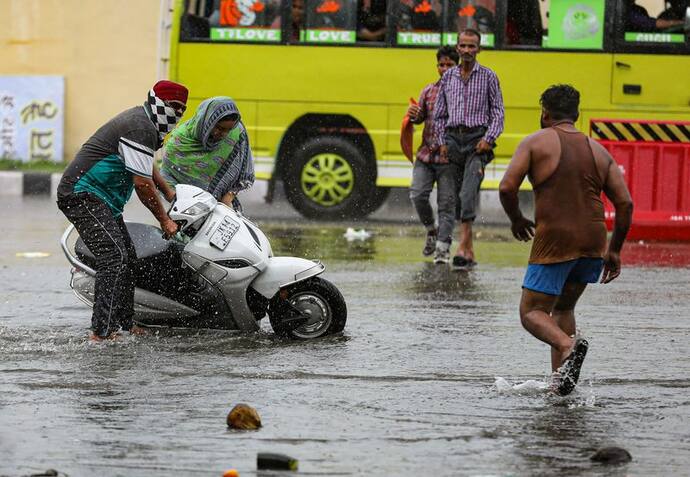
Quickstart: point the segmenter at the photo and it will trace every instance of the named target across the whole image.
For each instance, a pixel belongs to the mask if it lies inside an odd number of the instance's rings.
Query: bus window
[[[507,6],[507,13],[505,29],[505,43],[508,45],[517,45],[542,46],[542,38],[544,34],[546,17],[541,13],[539,0],[509,0]]]
[[[301,33],[304,27],[305,9],[305,0],[292,0],[290,8],[290,27],[289,32],[290,42],[293,43],[299,42],[301,37]]]
[[[357,17],[357,0],[305,0],[306,12],[306,19],[305,28],[301,37],[302,41],[308,43],[325,43],[340,44],[355,43],[356,39]]]
[[[443,6],[440,0],[397,0],[394,5],[395,22],[397,31],[396,44],[404,46],[439,46],[441,43],[441,23]]]
[[[359,0],[358,5],[357,30],[357,39],[360,41],[366,41],[381,42],[385,40],[386,28],[386,0]]]
[[[684,28],[686,14],[689,4],[688,0],[671,0],[667,2],[663,0],[648,0],[644,2],[632,0],[624,0],[623,11],[623,39],[626,43],[637,44],[660,43],[683,43],[687,40]]]
[[[180,32],[180,41],[203,39],[208,40],[210,33],[210,27],[208,18],[212,11],[213,5],[202,0],[186,0],[183,13],[181,17]]]
[[[525,46],[540,46],[544,48],[563,49],[582,49],[603,50],[605,0],[580,0],[576,2],[569,0],[508,0],[505,30],[506,45]]]
[[[199,1],[189,0],[186,14],[182,17],[181,30],[181,40],[187,40],[192,39],[196,40],[203,39],[224,42],[281,42],[280,0],[219,0]]]
[[[467,28],[471,28],[477,30],[481,33],[481,46],[488,47],[493,47],[495,43],[494,35],[495,29],[495,0],[450,0],[449,3],[443,44],[454,45],[457,43],[458,32]]]

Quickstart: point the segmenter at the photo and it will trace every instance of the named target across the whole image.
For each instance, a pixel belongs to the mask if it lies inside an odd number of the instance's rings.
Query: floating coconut
[[[235,406],[230,412],[227,417],[227,426],[234,429],[249,430],[255,430],[262,427],[261,419],[257,411],[252,407],[246,404],[240,403]]]

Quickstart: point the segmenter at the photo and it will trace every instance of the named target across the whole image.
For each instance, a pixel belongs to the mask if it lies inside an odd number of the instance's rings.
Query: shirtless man
[[[620,252],[632,219],[632,201],[619,167],[603,147],[577,130],[574,125],[579,115],[579,92],[569,85],[558,85],[548,88],[542,95],[540,101],[542,107],[541,130],[525,138],[518,147],[499,187],[501,203],[511,221],[511,230],[516,239],[527,242],[534,237],[529,263],[523,284],[523,291],[519,309],[522,324],[532,335],[551,346],[552,388],[559,395],[570,394],[577,383],[581,366],[588,348],[588,341],[576,336],[574,308],[587,283],[596,283],[601,273],[601,283],[608,283],[620,275]],[[536,224],[523,216],[519,207],[518,190],[526,175],[534,189]],[[602,191],[615,207],[615,226],[607,248],[607,233],[604,221],[604,207],[600,197]]]

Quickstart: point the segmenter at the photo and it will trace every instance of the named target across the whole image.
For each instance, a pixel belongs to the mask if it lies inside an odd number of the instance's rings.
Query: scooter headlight
[[[206,204],[199,202],[188,208],[182,212],[185,215],[195,216],[202,215],[207,213],[212,209]]]

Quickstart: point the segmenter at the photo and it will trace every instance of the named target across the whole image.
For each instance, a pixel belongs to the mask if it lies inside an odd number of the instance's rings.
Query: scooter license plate
[[[238,223],[227,217],[225,217],[214,232],[209,240],[210,244],[221,250],[225,249],[231,241],[233,237],[236,233],[240,226]]]

